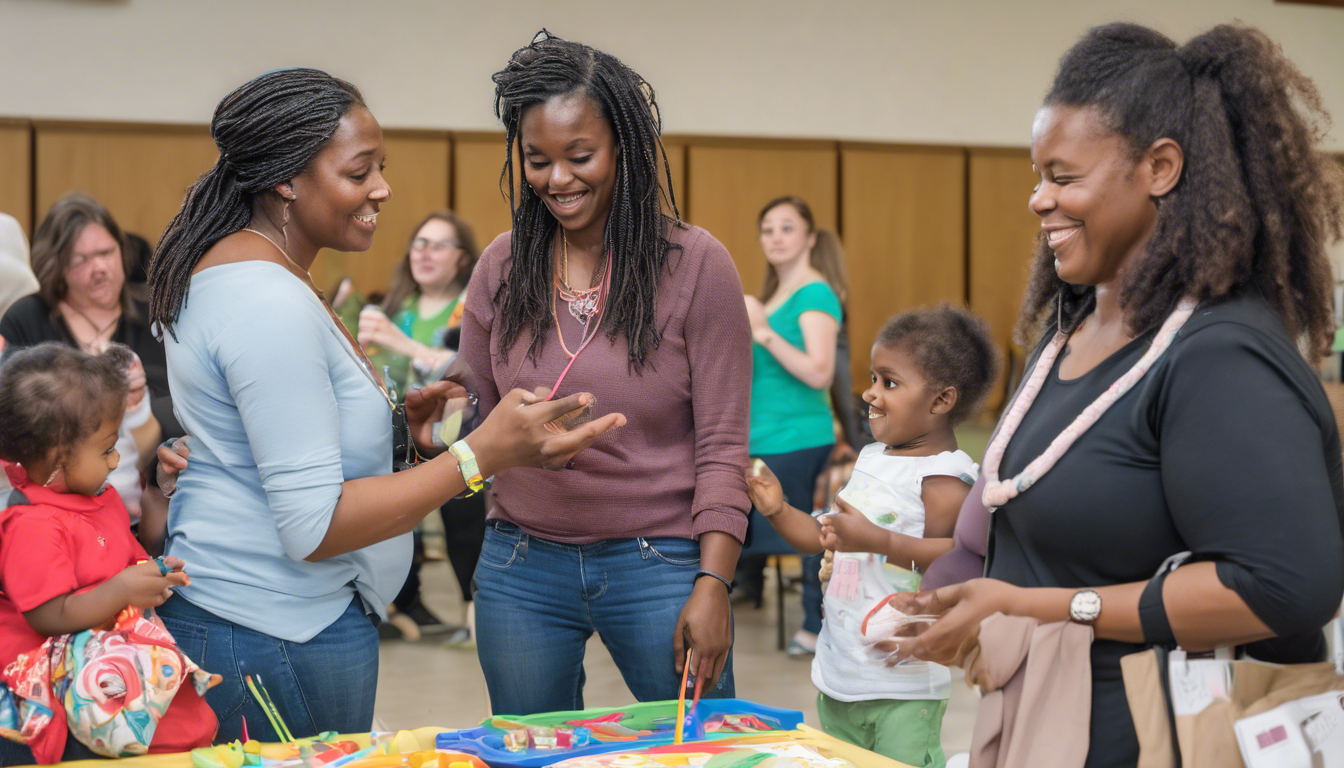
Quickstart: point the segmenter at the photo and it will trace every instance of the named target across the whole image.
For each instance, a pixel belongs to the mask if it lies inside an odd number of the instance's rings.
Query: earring
[[[62,468],[58,467],[53,470],[51,474],[47,480],[43,485],[44,488],[50,488],[60,473]]]
[[[287,225],[289,218],[289,207],[294,198],[292,197],[286,197],[283,204],[282,231],[282,235],[285,245],[285,251],[288,251],[287,229]]]

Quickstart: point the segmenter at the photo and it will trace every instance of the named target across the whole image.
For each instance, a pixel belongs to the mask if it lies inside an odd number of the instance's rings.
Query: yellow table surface
[[[849,760],[861,768],[912,768],[906,764],[889,759],[843,741],[803,724],[798,730],[788,733],[794,738],[803,743],[825,748],[835,755]],[[64,766],[86,768],[108,768],[114,766],[132,768],[191,768],[190,753],[173,753],[112,760],[77,761],[58,764]],[[411,730],[423,750],[435,749],[435,737],[447,729],[435,727],[425,727]],[[341,740],[349,740],[366,747],[369,742],[369,734],[342,735]]]

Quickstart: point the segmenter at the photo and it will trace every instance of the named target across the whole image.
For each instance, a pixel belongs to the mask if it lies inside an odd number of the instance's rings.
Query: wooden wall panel
[[[850,285],[849,311],[853,382],[858,390],[868,383],[869,351],[878,331],[889,317],[904,310],[946,302],[956,305],[965,304],[965,152],[958,148],[843,145],[841,155],[843,241],[846,247]]]
[[[36,209],[33,220],[39,222],[53,203],[68,192],[78,190],[91,195],[107,208],[124,231],[140,234],[153,245],[181,206],[187,187],[216,163],[217,151],[206,126],[165,126],[144,124],[54,123],[36,121]]]
[[[445,208],[449,206],[451,170],[451,148],[448,132],[389,129],[384,133],[387,158],[385,177],[392,190],[392,200],[381,207],[372,248],[366,253],[341,253],[325,249],[311,270],[315,284],[327,291],[340,277],[349,276],[364,294],[384,292],[393,271],[405,252],[413,227],[432,210]]]
[[[687,191],[686,160],[688,149],[687,140],[681,137],[665,136],[663,142],[669,171],[672,178],[672,189],[679,209],[683,219],[687,216]],[[670,214],[671,212],[664,203],[664,209]]]
[[[15,119],[11,120],[0,120],[0,211],[15,217],[19,221],[27,235],[31,238],[33,226],[32,217],[32,127],[30,121]]]
[[[970,307],[988,322],[998,342],[1006,352],[1010,349],[1013,328],[1020,308],[1034,246],[1040,231],[1040,220],[1028,209],[1028,200],[1037,179],[1033,171],[1028,150],[972,149],[969,154],[969,227]],[[987,405],[991,408],[1000,407],[1005,394],[1001,385],[993,392]]]
[[[765,261],[759,246],[757,219],[761,207],[774,198],[784,195],[797,195],[809,202],[818,226],[835,229],[838,219],[838,146],[832,142],[704,139],[688,139],[686,168],[687,178],[686,212],[688,221],[706,229],[727,247],[737,266],[745,290],[750,293],[759,292],[763,280]]]
[[[505,192],[501,192],[500,177],[504,162],[504,133],[460,133],[454,135],[453,144],[454,167],[452,205],[455,211],[469,222],[475,230],[481,248],[485,248],[495,237],[511,228],[510,208]]]

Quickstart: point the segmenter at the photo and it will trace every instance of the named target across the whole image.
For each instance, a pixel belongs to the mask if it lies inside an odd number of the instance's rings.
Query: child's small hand
[[[869,520],[866,516],[837,496],[833,511],[819,518],[822,528],[821,543],[826,549],[840,552],[875,553],[883,553],[887,542],[887,531]]]
[[[183,570],[184,564],[179,558],[164,557],[164,564],[171,569],[168,574],[163,575],[157,562],[151,561],[129,566],[115,576],[122,591],[125,604],[142,609],[157,607],[167,600],[172,594],[172,588],[189,584],[190,580]]]
[[[761,459],[753,459],[752,464],[747,470],[746,475],[749,496],[753,504],[760,513],[768,518],[780,513],[784,505],[784,496],[782,487],[777,478]]]

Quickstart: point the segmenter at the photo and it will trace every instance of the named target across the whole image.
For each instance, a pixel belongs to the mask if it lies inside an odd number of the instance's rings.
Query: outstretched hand
[[[945,664],[953,662],[963,656],[967,647],[977,640],[981,621],[994,613],[1010,613],[1017,587],[996,579],[979,578],[927,592],[898,593],[889,600],[891,607],[910,615],[939,615],[939,619],[913,638],[901,638],[879,643],[877,647],[893,652],[887,663],[894,664],[911,657]]]
[[[885,554],[888,537],[888,532],[867,518],[864,514],[837,496],[832,512],[818,517],[822,527],[821,542],[825,549],[840,552],[873,553]]]
[[[626,418],[620,413],[608,414],[566,431],[549,430],[546,425],[593,403],[593,396],[585,392],[550,401],[543,401],[541,395],[516,388],[503,398],[481,425],[465,439],[477,458],[479,470],[484,478],[513,467],[563,468],[572,458],[608,430],[626,424]]]
[[[756,509],[764,516],[771,517],[780,513],[783,509],[785,502],[782,486],[778,479],[766,464],[761,459],[754,459],[746,472],[746,478],[749,497]]]
[[[434,443],[433,436],[434,425],[443,420],[446,407],[462,407],[466,403],[467,391],[462,385],[449,381],[438,381],[423,387],[407,391],[404,403],[404,407],[410,434],[421,454],[436,454],[445,448]]]

